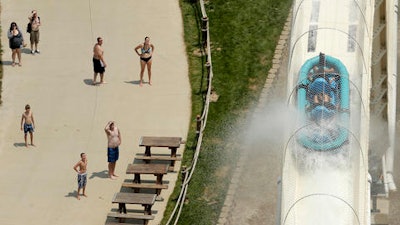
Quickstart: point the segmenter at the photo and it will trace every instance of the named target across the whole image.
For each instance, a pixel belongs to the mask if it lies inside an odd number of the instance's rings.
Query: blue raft
[[[320,151],[326,151],[336,149],[343,145],[347,141],[349,133],[347,128],[349,124],[349,75],[345,66],[336,58],[321,53],[321,54],[306,61],[301,68],[299,74],[299,80],[297,92],[297,107],[300,114],[300,122],[308,129],[303,129],[296,140],[306,148]]]

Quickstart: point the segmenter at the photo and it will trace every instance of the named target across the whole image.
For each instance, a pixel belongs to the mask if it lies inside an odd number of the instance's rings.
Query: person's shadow
[[[128,84],[139,85],[140,84],[140,80],[135,80],[131,81],[123,81]]]
[[[72,197],[76,198],[78,193],[76,190],[72,192],[70,192],[63,197]]]
[[[14,147],[26,147],[24,142],[20,142],[18,143],[14,143]]]
[[[10,66],[12,65],[12,61],[7,61],[9,60],[5,61],[1,61],[2,66],[3,65]]]
[[[84,79],[83,82],[87,85],[91,86],[95,86],[97,85],[93,85],[93,79]]]
[[[108,171],[109,170],[102,170],[104,171],[97,172],[93,172],[89,178],[90,179],[92,179],[96,177],[101,178],[109,178]]]
[[[31,51],[31,50],[32,49],[28,48],[25,47],[21,49],[21,53],[24,54],[32,54]]]

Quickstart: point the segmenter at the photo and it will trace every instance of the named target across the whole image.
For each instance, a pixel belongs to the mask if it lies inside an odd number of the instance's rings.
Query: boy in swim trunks
[[[28,103],[25,107],[25,111],[22,115],[21,120],[21,130],[25,131],[24,132],[24,134],[25,146],[28,147],[27,140],[27,134],[29,131],[30,135],[30,141],[32,146],[36,146],[33,143],[33,135],[34,129],[35,127],[33,114],[31,110],[30,111],[30,106]]]
[[[88,197],[87,196],[85,193],[85,189],[87,181],[87,162],[88,164],[87,158],[85,153],[81,153],[80,156],[81,156],[81,160],[77,162],[73,168],[77,173],[78,188],[77,195],[77,199],[80,200],[80,198],[79,194],[81,189],[82,189],[82,194],[84,197]]]
[[[112,179],[117,179],[115,178],[119,176],[115,174],[115,168],[117,159],[118,161],[119,155],[119,146],[121,143],[121,135],[119,129],[115,126],[115,122],[113,121],[109,121],[106,126],[105,129],[106,134],[108,139],[108,143],[107,154],[108,160],[109,177]]]

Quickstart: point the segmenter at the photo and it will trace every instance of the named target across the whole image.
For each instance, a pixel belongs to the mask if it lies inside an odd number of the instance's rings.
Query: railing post
[[[187,173],[186,169],[187,171],[187,167],[186,166],[182,166],[181,174],[181,178],[182,186],[184,184],[185,180],[185,174]]]
[[[210,79],[211,70],[211,66],[210,62],[207,61],[205,65],[206,66],[207,74],[207,86],[208,86]]]
[[[211,65],[210,62],[207,61],[205,65],[207,70],[207,75],[209,78],[211,70],[209,69],[211,69]]]
[[[202,33],[202,38],[204,48],[206,46],[208,41],[207,39],[208,23],[208,17],[202,17],[202,29],[201,27]]]
[[[200,134],[201,126],[201,119],[200,115],[197,115],[196,118],[196,134],[199,135]]]

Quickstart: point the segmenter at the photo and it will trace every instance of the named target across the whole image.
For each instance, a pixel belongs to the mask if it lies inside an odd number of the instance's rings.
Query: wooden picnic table
[[[144,206],[144,214],[147,215],[151,215],[151,208],[155,202],[156,198],[156,194],[140,193],[131,193],[119,192],[114,194],[112,201],[112,203],[118,203],[119,205],[119,213],[123,213],[126,214],[126,204],[139,204],[143,206]]]
[[[163,181],[162,181],[164,173],[165,174],[167,174],[169,166],[170,165],[164,164],[128,164],[126,171],[127,174],[134,174],[134,178],[133,183],[137,183],[140,184],[141,182],[141,174],[152,174],[157,177],[156,178],[156,184],[158,185],[162,185]],[[161,189],[157,187],[156,192],[157,196],[161,193]],[[135,189],[136,193],[140,189]]]
[[[151,157],[151,147],[166,147],[170,149],[171,151],[171,161],[170,166],[174,168],[175,161],[177,157],[177,148],[179,148],[182,143],[182,138],[180,137],[164,137],[146,136],[142,136],[139,141],[139,146],[143,147],[144,145],[145,149],[145,156],[150,157]]]

